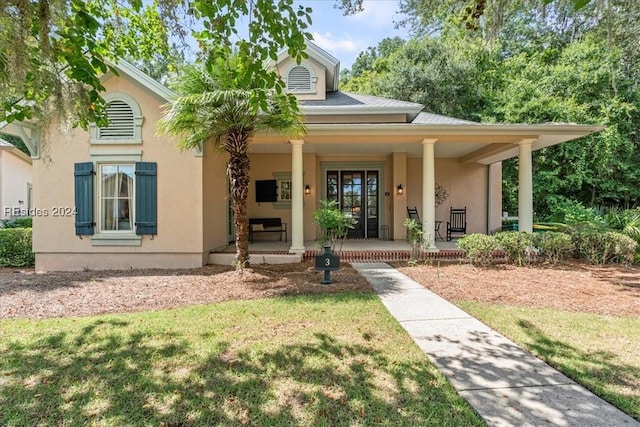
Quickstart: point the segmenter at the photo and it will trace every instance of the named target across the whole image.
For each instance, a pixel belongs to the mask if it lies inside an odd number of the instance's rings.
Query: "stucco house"
[[[418,207],[430,248],[437,250],[434,232],[437,221],[447,221],[450,207],[467,207],[468,233],[493,231],[501,226],[501,161],[518,155],[520,162],[520,223],[523,230],[532,229],[532,186],[531,151],[575,139],[600,129],[595,126],[568,124],[512,125],[481,124],[425,112],[420,104],[339,91],[339,61],[310,42],[307,49],[308,58],[297,64],[283,52],[275,63],[289,90],[298,97],[308,133],[295,141],[272,135],[258,135],[251,144],[250,217],[277,218],[288,224],[289,252],[302,254],[319,233],[311,218],[321,199],[333,198],[358,221],[349,238],[405,240],[404,222],[408,207]],[[69,207],[59,215],[34,216],[34,244],[37,270],[53,270],[198,267],[209,262],[210,251],[225,245],[234,238],[227,197],[226,156],[205,146],[199,151],[179,152],[174,139],[155,132],[164,104],[174,96],[170,90],[122,60],[117,66],[120,75],[107,74],[103,78],[110,122],[107,128],[78,129],[71,135],[57,134],[53,125],[47,144],[47,162],[40,158],[38,125],[26,123],[5,124],[5,130],[22,136],[33,151],[35,202],[37,208]],[[255,188],[274,182],[279,198],[265,202]],[[449,195],[446,201],[436,208],[434,188],[437,182]],[[278,238],[265,233],[256,236],[256,240]]]
[[[32,158],[7,141],[0,139],[0,220],[7,220],[19,217],[30,216],[32,205],[33,184],[32,167]]]

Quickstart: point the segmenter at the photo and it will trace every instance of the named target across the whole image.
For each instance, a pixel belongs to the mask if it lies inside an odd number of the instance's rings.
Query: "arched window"
[[[317,79],[309,68],[303,65],[298,65],[290,68],[286,78],[288,91],[294,93],[316,93],[316,87],[315,87]]]
[[[111,93],[104,98],[107,103],[106,112],[109,123],[104,127],[92,126],[92,134],[91,143],[100,144],[138,144],[142,142],[141,137],[141,130],[143,119],[140,108],[133,98],[125,94],[117,93]]]

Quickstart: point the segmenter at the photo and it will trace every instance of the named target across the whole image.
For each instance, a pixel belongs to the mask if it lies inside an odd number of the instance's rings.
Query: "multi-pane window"
[[[291,201],[292,197],[291,198],[292,190],[292,182],[289,180],[280,180],[278,183],[278,201]]]
[[[105,232],[126,231],[131,232],[134,228],[134,215],[133,211],[134,201],[134,164],[102,164],[99,168],[99,180],[100,186],[99,195],[99,228],[101,232]]]

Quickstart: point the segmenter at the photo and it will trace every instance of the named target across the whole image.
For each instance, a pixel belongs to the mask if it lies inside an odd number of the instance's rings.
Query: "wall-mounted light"
[[[304,190],[304,194],[307,195],[307,196],[311,194],[311,189],[309,185],[306,185]]]
[[[402,185],[403,184],[399,184],[397,187],[397,195],[398,195],[402,196],[404,193],[404,189]]]

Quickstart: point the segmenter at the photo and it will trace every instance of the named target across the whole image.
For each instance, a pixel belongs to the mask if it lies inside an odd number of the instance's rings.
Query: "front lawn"
[[[468,312],[493,328],[526,348],[534,354],[636,419],[640,420],[640,317],[616,317],[585,313],[575,313],[554,309],[509,306],[505,305],[464,301],[458,301],[459,305]]]
[[[482,421],[433,366],[385,309],[375,295],[368,293],[345,293],[334,295],[297,296],[247,301],[235,301],[169,310],[94,317],[33,320],[0,320],[0,426],[60,425],[150,425],[154,426],[213,425],[325,425],[423,425],[446,426],[483,425]]]

